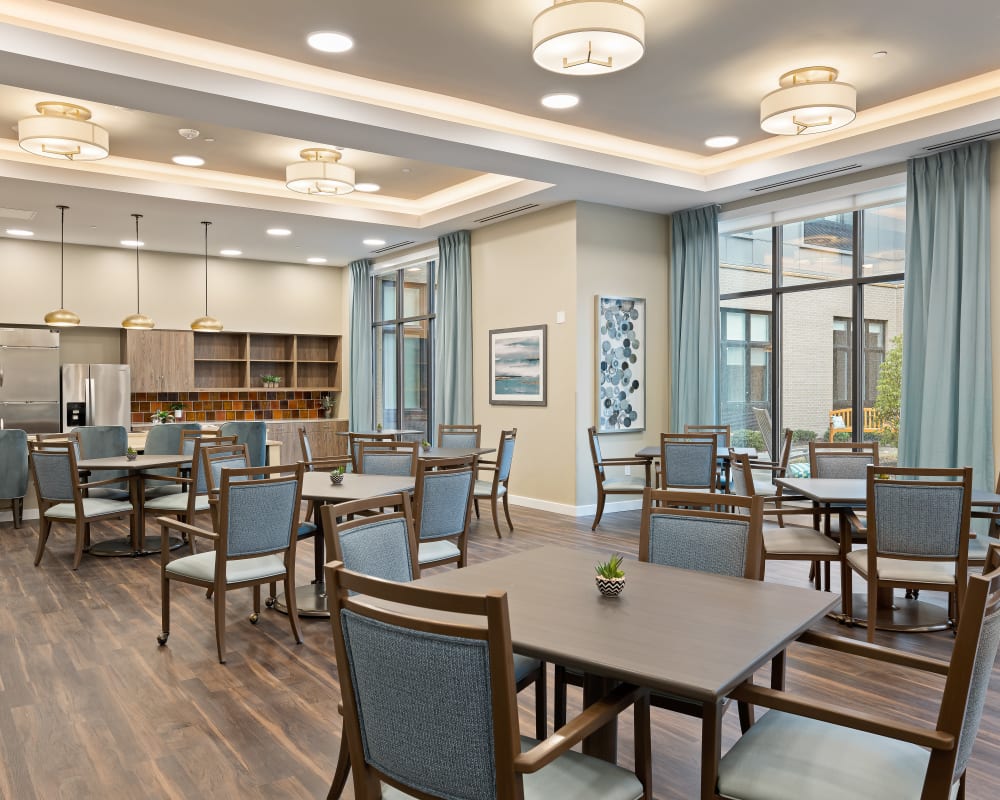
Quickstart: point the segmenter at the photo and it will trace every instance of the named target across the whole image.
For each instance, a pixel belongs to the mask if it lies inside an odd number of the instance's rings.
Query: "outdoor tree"
[[[875,408],[879,421],[883,428],[880,438],[883,444],[893,447],[898,446],[900,416],[902,363],[902,335],[897,335],[879,370]]]

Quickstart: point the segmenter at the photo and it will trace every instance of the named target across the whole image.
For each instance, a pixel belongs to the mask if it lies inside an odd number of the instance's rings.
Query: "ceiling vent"
[[[922,150],[932,152],[942,150],[973,142],[990,138],[995,136],[1000,135],[1000,129],[965,137],[924,147]]]
[[[396,250],[400,248],[407,247],[415,244],[415,240],[409,240],[385,246],[370,251],[375,254],[382,254]]]
[[[479,219],[473,220],[477,224],[483,224],[526,212],[534,209],[539,208],[539,204],[527,204],[500,212]]]
[[[799,177],[776,182],[752,188],[751,191],[756,192],[761,192],[797,184],[821,178],[839,174],[860,168],[861,164],[851,164],[845,166],[822,171]]]
[[[23,221],[30,221],[34,219],[37,213],[36,211],[23,210],[10,208],[0,208],[0,219],[9,219]]]

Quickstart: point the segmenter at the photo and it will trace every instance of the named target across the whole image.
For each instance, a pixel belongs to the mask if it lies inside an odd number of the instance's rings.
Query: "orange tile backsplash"
[[[209,391],[193,392],[137,393],[131,394],[131,420],[133,424],[148,423],[155,410],[168,409],[175,403],[180,403],[184,412],[183,419],[190,422],[208,422],[234,420],[270,420],[315,419],[320,417],[321,397],[329,392],[304,390],[276,392],[272,391],[248,391],[234,392]]]

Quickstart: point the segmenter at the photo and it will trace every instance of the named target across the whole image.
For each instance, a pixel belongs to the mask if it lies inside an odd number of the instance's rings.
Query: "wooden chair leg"
[[[592,527],[592,531],[595,531],[602,517],[604,511],[606,496],[601,487],[598,487],[598,494],[596,514]]]
[[[225,591],[213,592],[213,597],[216,639],[219,662],[225,664]]]
[[[50,532],[52,523],[42,512],[39,518],[39,536],[34,563],[34,566],[37,567],[42,559]]]
[[[557,664],[554,669],[555,678],[554,683],[553,708],[554,721],[553,728],[556,732],[566,724],[567,710],[567,686],[565,668]]]
[[[868,575],[868,592],[867,631],[867,641],[874,644],[875,638],[875,632],[878,597],[878,583],[877,576],[873,575]]]
[[[649,800],[653,797],[652,788],[651,728],[650,723],[650,700],[647,693],[646,696],[634,704],[634,737],[635,773],[642,785],[644,790],[643,799]]]
[[[12,502],[12,510],[13,524],[15,529],[19,529],[22,527],[23,517],[23,498],[14,498]]]
[[[831,562],[828,560],[823,563],[824,570],[825,584],[826,591],[830,591],[831,579]]]
[[[166,643],[170,632],[170,582],[167,576],[161,572],[161,634],[157,637],[159,645],[163,647]]]
[[[298,622],[297,602],[294,586],[287,576],[283,581],[284,586],[287,612],[294,639],[298,644],[302,644],[303,641]]]
[[[498,520],[498,498],[494,496],[491,500],[491,506],[492,516],[497,538],[502,538]]]
[[[541,740],[547,738],[547,665],[543,660],[540,664],[538,677],[535,682],[535,693],[536,739]]]
[[[79,519],[76,522],[76,539],[74,557],[72,569],[77,570],[81,562],[84,548],[86,543],[87,533],[87,524]]]
[[[341,796],[346,786],[350,770],[350,755],[345,732],[342,728],[340,749],[333,779],[327,796],[327,800],[338,800]]]
[[[479,501],[476,497],[473,502],[476,519],[480,519],[480,514]]]
[[[745,733],[751,728],[754,723],[754,711],[753,706],[746,702],[742,701],[737,701],[737,708],[741,733]]]
[[[503,505],[504,513],[510,532],[513,532],[514,528],[511,518],[509,510],[509,505],[508,501],[509,495],[509,490],[504,492],[503,499]]]

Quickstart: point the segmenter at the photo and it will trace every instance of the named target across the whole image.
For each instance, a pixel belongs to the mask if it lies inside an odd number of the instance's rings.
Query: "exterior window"
[[[738,429],[753,427],[753,407],[769,407],[770,401],[771,367],[771,316],[769,312],[743,309],[723,308],[722,313],[722,357],[723,371],[721,385],[721,395],[723,403],[723,421]]]
[[[850,407],[851,399],[850,390],[853,364],[852,351],[853,324],[851,319],[836,317],[833,324],[833,405],[837,408]],[[885,358],[885,335],[887,323],[883,320],[865,320],[865,332],[863,346],[865,371],[863,393],[863,406],[870,409],[874,406],[877,393],[879,370]]]

